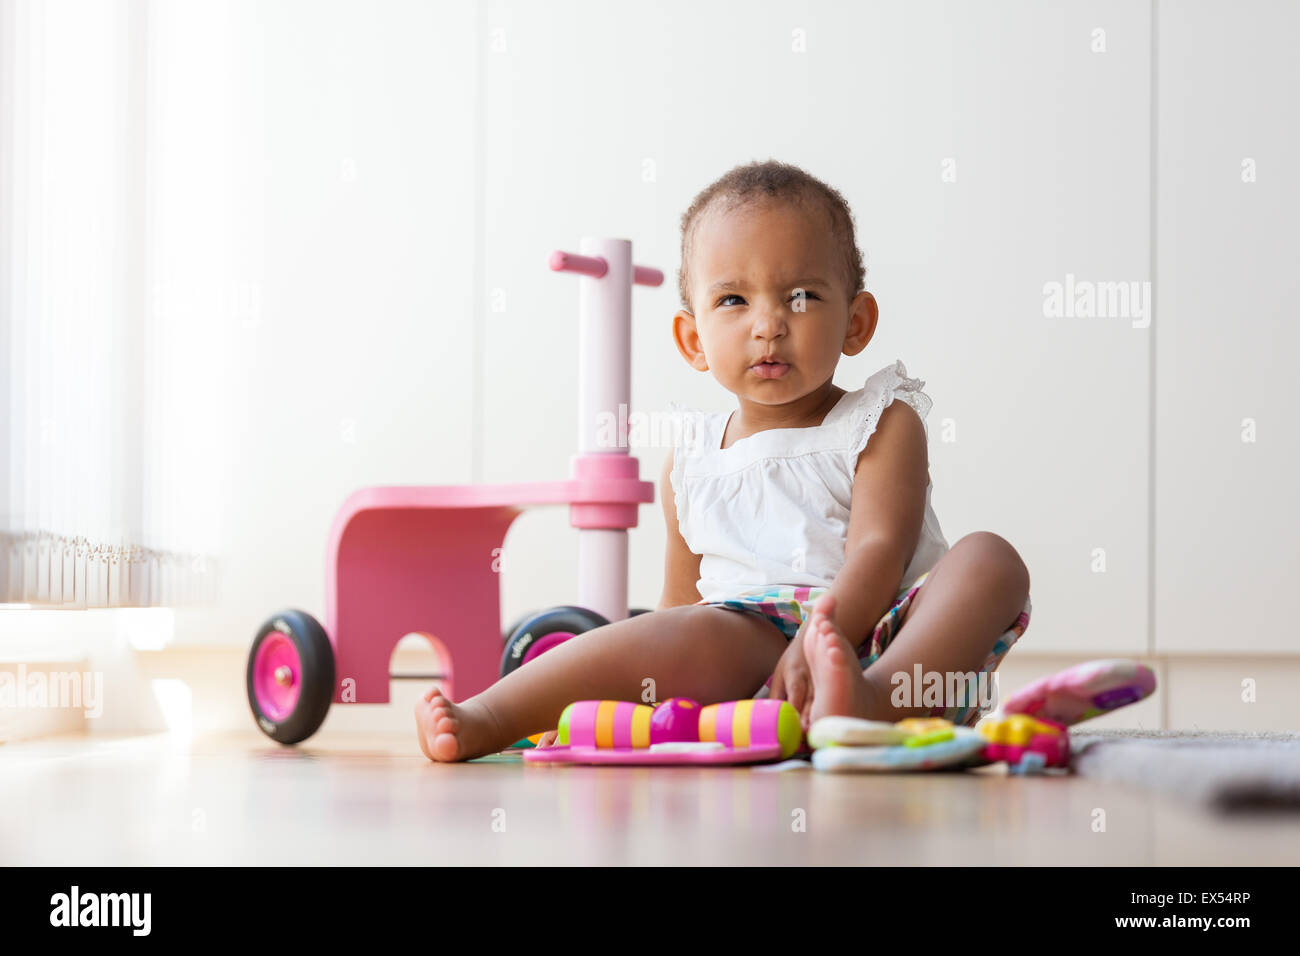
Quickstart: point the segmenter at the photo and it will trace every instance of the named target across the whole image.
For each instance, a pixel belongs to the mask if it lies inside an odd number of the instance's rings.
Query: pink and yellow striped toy
[[[559,721],[555,746],[526,751],[522,758],[529,763],[671,764],[708,764],[751,763],[790,757],[799,750],[803,737],[798,712],[786,700],[750,699],[703,706],[688,698],[672,698],[655,706],[619,701],[578,701],[565,708]]]

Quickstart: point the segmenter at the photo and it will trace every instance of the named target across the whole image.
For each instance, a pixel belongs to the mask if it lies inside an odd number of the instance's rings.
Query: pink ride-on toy
[[[325,626],[301,610],[287,609],[271,616],[256,633],[247,662],[247,690],[250,706],[261,730],[277,742],[291,745],[310,737],[322,724],[331,703],[388,703],[390,680],[397,676],[439,681],[451,700],[462,700],[487,688],[496,679],[574,635],[629,616],[627,529],[637,526],[637,506],[654,501],[654,483],[639,479],[637,459],[628,453],[626,409],[629,405],[631,296],[633,284],[659,286],[664,278],[659,270],[633,265],[629,240],[583,238],[580,255],[556,251],[549,258],[550,269],[579,274],[579,448],[568,480],[473,486],[384,486],[359,489],[346,499],[334,519],[327,546]],[[500,644],[498,561],[504,537],[512,521],[528,506],[566,504],[579,537],[579,602],[526,616]],[[428,638],[440,663],[438,674],[391,675],[389,663],[397,642],[411,632]],[[599,441],[612,421],[617,429],[617,447]]]

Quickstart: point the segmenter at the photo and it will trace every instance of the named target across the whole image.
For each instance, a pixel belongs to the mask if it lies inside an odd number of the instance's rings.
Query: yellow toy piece
[[[1012,714],[998,719],[981,722],[977,728],[982,735],[992,743],[1016,746],[1024,746],[1030,743],[1033,738],[1040,735],[1055,736],[1063,733],[1059,727],[1037,720],[1030,716],[1021,714]]]

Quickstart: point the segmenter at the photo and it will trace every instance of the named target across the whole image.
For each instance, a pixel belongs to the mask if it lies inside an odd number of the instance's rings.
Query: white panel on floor
[[[1243,655],[1226,659],[1193,658],[1169,661],[1165,669],[1168,676],[1168,729],[1202,731],[1258,731],[1293,732],[1300,727],[1300,706],[1293,691],[1300,681],[1300,661]]]

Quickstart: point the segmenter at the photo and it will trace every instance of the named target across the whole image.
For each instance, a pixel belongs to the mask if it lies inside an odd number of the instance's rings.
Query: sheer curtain
[[[0,602],[72,608],[206,604],[216,599],[216,527],[221,514],[204,495],[212,490],[211,442],[226,427],[196,365],[222,362],[222,349],[202,346],[202,317],[178,308],[167,270],[177,252],[164,246],[177,240],[166,215],[166,98],[156,88],[167,74],[151,40],[151,21],[163,6],[134,0],[0,0],[0,456]],[[185,437],[195,432],[208,441],[198,448]]]

